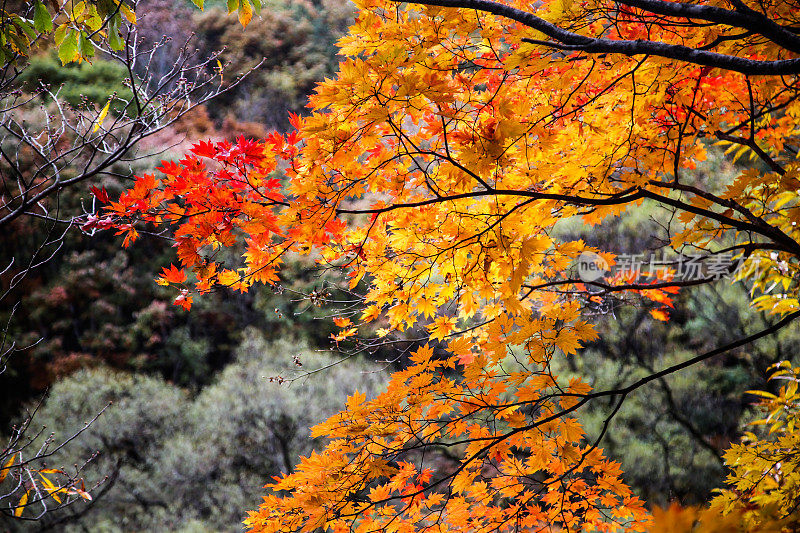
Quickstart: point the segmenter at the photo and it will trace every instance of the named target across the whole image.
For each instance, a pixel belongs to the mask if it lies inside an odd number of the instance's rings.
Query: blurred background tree
[[[58,434],[68,434],[83,424],[86,419],[112,401],[112,406],[64,451],[49,459],[51,465],[69,465],[100,450],[98,457],[84,469],[89,482],[109,476],[96,492],[94,502],[51,512],[35,527],[42,530],[67,529],[113,532],[136,531],[240,531],[243,510],[258,504],[260,487],[274,475],[290,471],[298,456],[319,448],[320,443],[310,438],[309,428],[340,410],[347,395],[357,390],[372,396],[385,384],[386,375],[379,366],[352,360],[344,360],[308,349],[302,343],[288,340],[269,343],[256,328],[243,331],[244,342],[236,349],[236,359],[196,396],[158,377],[113,370],[105,366],[81,370],[54,385],[36,420]],[[302,377],[305,371],[331,365],[323,374]]]
[[[259,123],[269,130],[287,131],[289,127],[289,112],[304,114],[307,97],[313,92],[316,82],[333,75],[338,67],[336,41],[345,34],[354,17],[354,7],[351,3],[334,0],[306,0],[294,1],[278,0],[263,11],[261,18],[255,18],[246,28],[233,24],[216,2],[208,2],[206,12],[194,15],[199,45],[203,51],[224,50],[222,57],[227,61],[232,72],[245,72],[263,58],[265,62],[256,73],[222,99],[212,115],[217,121],[233,115],[236,119]]]

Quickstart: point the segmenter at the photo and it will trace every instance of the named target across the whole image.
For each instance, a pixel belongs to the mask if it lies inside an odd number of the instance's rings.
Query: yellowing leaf
[[[0,470],[0,484],[4,481],[11,467],[14,463],[16,459],[16,454],[12,454],[10,458],[6,462]]]
[[[249,0],[241,0],[238,9],[238,17],[240,22],[242,26],[246,27],[252,19],[253,11],[252,5],[250,4]]]
[[[47,477],[42,474],[42,471],[39,471],[39,476],[43,484],[47,490],[50,496],[54,499],[59,503],[61,503],[61,499],[58,495],[58,492],[65,492],[67,490],[56,487]]]
[[[99,114],[95,122],[95,126],[93,128],[93,132],[97,132],[100,128],[109,110],[111,99],[109,99]]]
[[[76,30],[70,29],[64,34],[64,37],[59,46],[58,51],[58,55],[63,65],[74,61],[78,61],[81,57],[78,44],[79,34]]]
[[[126,5],[123,0],[119,0],[119,4],[120,11],[127,20],[132,24],[136,24],[137,20],[135,12]]]
[[[26,491],[17,503],[14,509],[13,513],[16,518],[21,516],[28,501],[30,491]]]

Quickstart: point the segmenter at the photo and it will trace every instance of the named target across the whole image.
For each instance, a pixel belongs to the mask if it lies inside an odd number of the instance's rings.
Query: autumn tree
[[[222,286],[245,292],[253,282],[277,284],[286,253],[314,253],[322,267],[347,271],[351,287],[366,286],[358,307],[344,307],[333,340],[366,349],[390,342],[410,349],[408,364],[394,374],[386,391],[372,400],[354,394],[342,412],[313,430],[330,441],[324,451],[302,459],[294,472],[270,483],[264,504],[245,520],[252,531],[439,531],[646,530],[651,517],[623,481],[619,465],[603,456],[601,444],[625,398],[666,376],[787,328],[800,314],[798,299],[798,117],[800,113],[800,5],[793,1],[700,0],[692,3],[651,0],[526,2],[478,0],[362,1],[351,33],[341,41],[339,74],[316,87],[310,118],[292,118],[296,132],[255,142],[199,142],[181,162],[164,162],[156,174],[144,175],[109,208],[128,243],[148,224],[174,226],[178,262],[165,268],[158,282],[178,289],[175,303],[188,309],[196,296]],[[551,370],[554,359],[580,357],[579,348],[597,337],[587,314],[625,305],[643,305],[652,320],[667,321],[675,293],[718,281],[730,276],[748,285],[754,309],[774,316],[770,325],[611,389],[595,390],[581,378],[561,379]],[[623,265],[617,253],[568,237],[564,224],[602,225],[628,211],[666,211],[660,251],[665,260]],[[731,180],[697,180],[693,172],[711,150],[722,150],[738,170]],[[585,406],[601,401],[610,406],[597,434],[587,435],[575,418]],[[222,250],[239,241],[247,247],[239,262],[226,259]]]

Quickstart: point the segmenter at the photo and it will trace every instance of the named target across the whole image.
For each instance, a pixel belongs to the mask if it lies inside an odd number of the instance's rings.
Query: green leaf
[[[123,49],[125,45],[124,41],[121,36],[119,31],[120,21],[119,15],[117,15],[109,22],[108,29],[108,43],[112,50],[118,51]]]
[[[239,6],[239,0],[227,0],[227,2],[228,14],[233,13],[237,11]]]
[[[24,33],[31,41],[37,37],[37,33],[33,26],[25,19],[17,17],[14,22]]]
[[[91,41],[88,36],[85,32],[80,32],[79,39],[79,50],[81,58],[86,59],[94,57],[94,47]]]
[[[204,9],[204,0],[192,0],[193,3],[202,10]]]
[[[256,15],[260,16],[261,14],[262,3],[261,0],[253,0],[252,2]]]
[[[58,50],[58,55],[63,65],[79,59],[80,55],[78,47],[78,34],[80,33],[75,30],[70,29],[63,39]]]
[[[35,5],[34,16],[34,26],[37,32],[42,33],[48,33],[53,31],[53,23],[50,15],[45,6],[41,1],[37,1]]]
[[[86,18],[84,24],[87,28],[93,32],[95,32],[101,29],[104,23],[104,19],[96,15],[91,16]]]

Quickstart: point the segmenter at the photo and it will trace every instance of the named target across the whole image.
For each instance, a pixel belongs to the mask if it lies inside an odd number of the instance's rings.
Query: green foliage
[[[92,502],[79,503],[47,517],[37,528],[63,526],[62,521],[70,522],[69,515],[76,513],[91,513],[100,507],[112,517],[116,515],[122,520],[100,520],[95,531],[127,530],[124,510],[130,508],[130,501],[145,497],[154,491],[151,462],[163,440],[178,431],[188,401],[185,393],[157,378],[114,372],[103,369],[77,371],[69,379],[55,385],[50,392],[49,401],[37,414],[36,422],[47,428],[35,443],[40,444],[44,437],[51,432],[61,441],[72,436],[111,402],[104,414],[92,423],[90,429],[81,434],[48,460],[48,465],[73,473],[77,468],[89,487],[100,481]],[[17,530],[26,531],[25,525],[18,525]],[[5,525],[11,526],[0,521],[0,530]],[[116,529],[111,529],[110,524],[116,524]]]
[[[174,387],[165,384],[158,375],[195,393],[229,363],[244,325],[267,323],[252,307],[252,295],[228,297],[225,293],[197,307],[201,313],[187,316],[168,306],[169,298],[153,281],[151,272],[171,243],[167,238],[152,237],[146,242],[121,252],[113,236],[84,225],[88,213],[99,214],[100,202],[90,194],[89,187],[106,188],[113,197],[131,175],[157,166],[154,158],[143,159],[142,152],[170,158],[162,149],[180,142],[187,133],[180,121],[152,136],[148,135],[180,114],[183,101],[163,92],[144,108],[148,116],[144,129],[130,117],[120,117],[124,103],[109,97],[132,98],[124,80],[129,76],[125,53],[113,55],[117,62],[106,61],[107,55],[96,53],[95,46],[120,50],[125,36],[139,42],[139,22],[129,6],[104,0],[55,4],[33,0],[11,0],[0,13],[0,64],[5,64],[3,94],[5,135],[0,173],[6,186],[4,230],[0,236],[1,281],[0,329],[4,340],[0,355],[0,431],[7,431],[12,418],[18,416],[21,403],[44,391],[55,381],[81,369],[106,368],[145,371],[151,377],[108,377],[79,386],[99,391],[86,400],[92,411],[73,410],[73,403],[63,402],[73,416],[90,420],[108,396],[128,398],[144,379],[159,386],[142,385],[144,390],[177,406]],[[138,76],[145,71],[156,78],[174,70],[177,53],[161,43],[154,46],[154,53],[169,57],[166,66],[145,62],[155,39],[140,45],[129,64]],[[188,2],[177,5],[167,0],[166,21],[175,20],[191,32],[191,9]],[[20,486],[0,495],[4,508],[33,493],[31,486]],[[156,446],[163,436],[150,433],[133,424],[136,435]],[[132,414],[120,409],[121,415],[147,420],[143,396]],[[48,193],[31,207],[24,206],[33,191]],[[91,456],[82,452],[99,446],[87,444],[73,455],[76,462]],[[176,419],[178,412],[160,408],[156,401],[154,411]],[[153,19],[152,25],[171,35],[171,27]],[[240,16],[247,12],[251,3],[238,1]],[[104,473],[116,473],[118,464],[105,464]],[[118,528],[115,519],[110,515],[106,530]],[[33,508],[25,508],[25,518],[36,516]],[[137,148],[137,131],[147,136]],[[147,2],[136,3],[145,16]],[[59,102],[45,94],[33,96],[44,88]],[[151,266],[145,269],[132,269],[131,264]],[[211,136],[219,132],[209,120]],[[108,485],[120,489],[112,475]],[[108,439],[110,450],[120,444]],[[52,407],[52,420],[61,420]],[[128,447],[138,451],[140,441]],[[13,212],[21,204],[19,219]],[[117,389],[105,386],[119,381]],[[117,129],[107,132],[110,122]],[[90,379],[81,373],[75,379]]]
[[[83,365],[107,364],[115,367],[159,372],[176,383],[195,388],[212,380],[213,372],[229,361],[237,329],[245,318],[238,308],[241,299],[235,297],[223,303],[221,296],[202,306],[197,316],[186,314],[170,306],[162,288],[154,284],[151,277],[129,266],[138,261],[156,261],[160,252],[168,251],[168,243],[154,239],[147,244],[122,251],[106,248],[104,240],[97,239],[93,250],[67,253],[55,271],[48,272],[43,285],[33,290],[29,300],[31,312],[14,323],[20,338],[31,344],[44,335],[43,340],[28,350],[28,363],[34,387],[42,389],[55,378],[66,375]]]
[[[0,65],[12,63],[15,58],[27,55],[33,42],[36,38],[40,27],[45,24],[38,9],[33,20],[25,16],[30,10],[30,6],[8,6],[18,8],[19,12],[15,13],[13,9],[7,11],[5,3],[0,11]]]
[[[53,54],[44,54],[32,58],[18,79],[22,87],[29,92],[37,90],[41,84],[48,85],[53,92],[57,91],[62,100],[76,107],[87,102],[103,107],[113,93],[125,100],[132,98],[132,93],[123,83],[129,72],[121,65],[100,59],[91,63],[71,64],[62,66]],[[112,102],[111,111],[118,113],[122,111],[122,103]]]
[[[316,2],[279,0],[270,4],[259,17],[254,17],[245,29],[219,8],[207,9],[204,13],[196,15],[198,42],[202,50],[208,52],[225,48],[222,60],[228,63],[226,77],[245,72],[264,59],[264,63],[239,86],[224,96],[218,109],[226,111],[246,120],[258,122],[268,127],[286,131],[289,127],[287,111],[301,113],[305,111],[306,97],[312,93],[315,83],[334,73],[337,66],[335,42],[344,34],[353,17],[353,8],[351,4],[334,0],[327,0]],[[224,114],[217,110],[216,118],[223,118]]]
[[[36,31],[41,33],[44,32],[49,32],[53,30],[53,25],[50,13],[49,13],[41,0],[35,3],[34,14],[34,26]]]
[[[336,413],[344,404],[345,398],[356,389],[372,396],[384,385],[385,375],[377,367],[353,360],[339,362],[331,355],[310,351],[297,343],[285,341],[269,344],[253,328],[245,332],[246,339],[237,352],[237,359],[217,376],[216,381],[191,400],[182,390],[158,378],[109,371],[103,368],[81,371],[54,385],[38,419],[59,437],[67,436],[110,401],[115,403],[71,446],[52,459],[52,465],[70,465],[100,450],[100,455],[86,467],[87,482],[109,476],[91,509],[80,520],[70,521],[71,527],[93,532],[152,531],[239,531],[244,509],[257,505],[260,488],[273,475],[290,470],[300,456],[319,448],[321,443],[309,438],[309,427]],[[333,365],[324,372],[281,383],[268,377],[295,378],[307,370]],[[69,516],[68,510],[47,517],[51,525]]]
[[[57,46],[59,60],[64,64],[89,60],[95,56],[95,48],[106,44],[116,51],[123,48],[122,34],[126,32],[126,24],[135,24],[136,16],[131,6],[122,1],[102,0],[90,0],[78,2],[50,2],[46,4],[41,0],[15,0],[4,4],[0,10],[0,65],[11,65],[18,66],[41,44]]]
[[[11,359],[7,371],[0,376],[0,422],[6,422],[18,412],[21,400],[44,391],[53,381],[79,369],[99,365],[160,375],[172,382],[195,391],[210,383],[221,369],[230,362],[246,325],[256,326],[273,339],[289,336],[305,340],[315,347],[326,345],[334,328],[321,309],[304,296],[320,286],[314,282],[309,263],[300,259],[286,266],[283,294],[266,287],[255,287],[247,294],[220,292],[198,301],[192,314],[170,305],[170,292],[154,283],[152,274],[171,252],[171,240],[150,235],[122,250],[112,232],[99,232],[91,237],[71,230],[64,239],[58,260],[47,262],[14,291],[9,301],[21,298],[26,312],[16,314],[8,334],[22,346],[32,346]],[[47,232],[59,231],[38,218],[21,218],[13,223],[12,230],[0,235],[0,249],[9,257],[30,257]],[[51,209],[77,213],[92,205],[92,196],[86,189],[65,189]],[[112,170],[122,176],[158,165],[153,158],[136,162],[141,166],[130,169],[120,165]],[[112,197],[120,193],[124,180],[107,177],[98,186],[105,187]],[[8,324],[12,306],[1,306],[0,322]],[[332,278],[325,281],[333,297],[342,298],[335,288],[338,280]],[[161,142],[170,143],[179,132],[168,132]],[[41,113],[29,112],[30,123],[42,119]],[[74,169],[65,168],[61,176],[70,177]],[[77,72],[87,66],[63,69]]]

